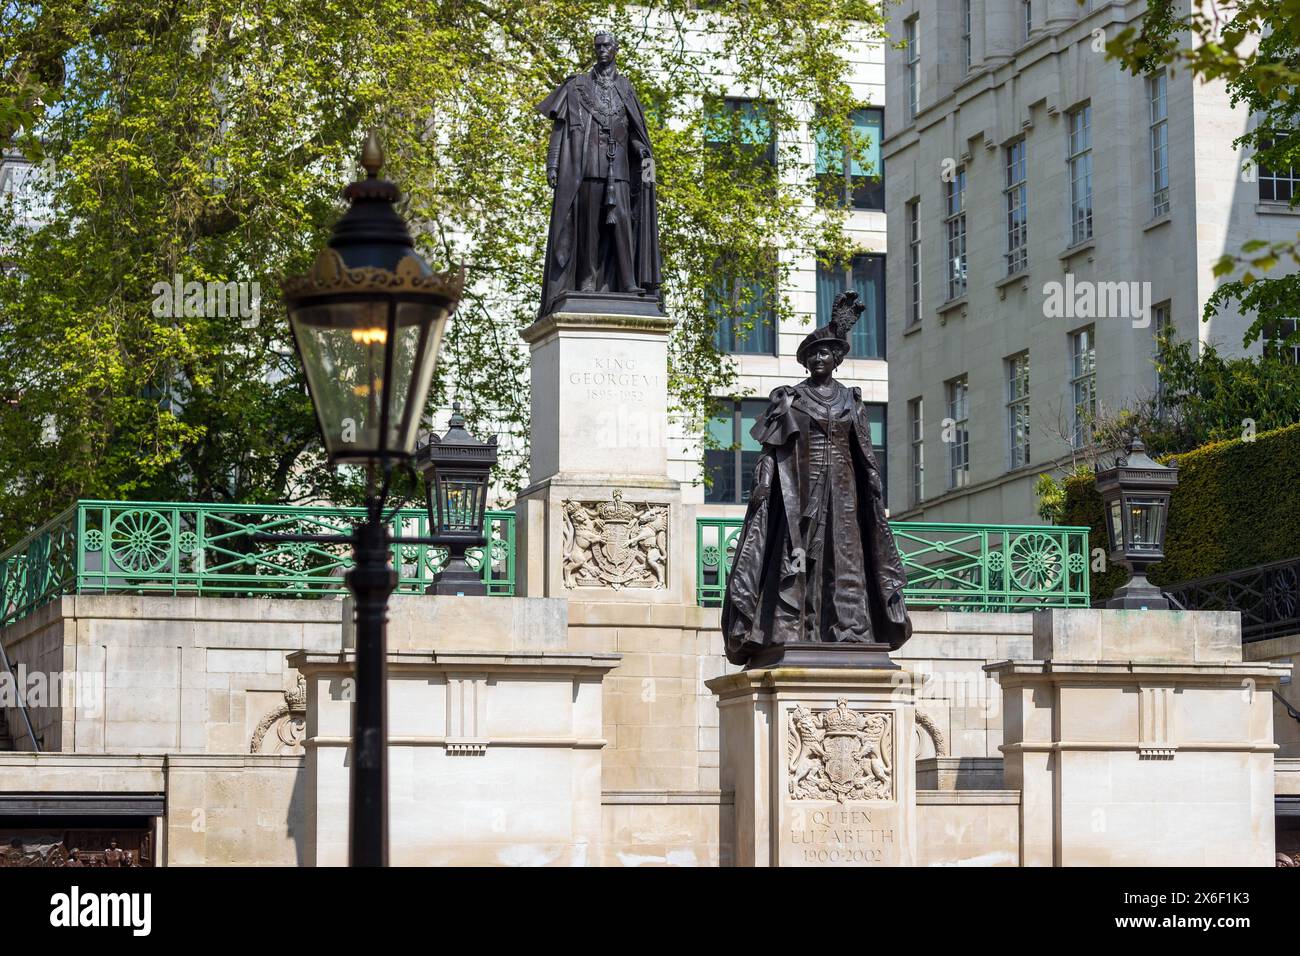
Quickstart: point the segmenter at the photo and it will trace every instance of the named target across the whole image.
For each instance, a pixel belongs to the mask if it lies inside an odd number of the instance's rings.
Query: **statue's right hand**
[[[550,188],[555,189],[557,184],[558,174],[557,169],[547,169],[547,181]]]

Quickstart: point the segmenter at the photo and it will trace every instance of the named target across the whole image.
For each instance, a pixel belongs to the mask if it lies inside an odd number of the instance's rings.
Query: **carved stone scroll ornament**
[[[644,502],[635,504],[623,501],[623,491],[615,489],[610,501],[596,502],[567,499],[563,500],[562,577],[566,588],[592,587],[623,588],[666,588],[669,510],[667,505]]]
[[[947,755],[945,736],[941,729],[929,715],[917,710],[915,716],[919,744],[921,733],[928,735],[933,747],[935,757],[943,757]]]
[[[306,730],[306,678],[299,674],[296,690],[284,692],[285,703],[276,707],[264,716],[253,733],[250,745],[250,753],[287,754],[300,754],[304,752],[303,744]]]
[[[800,704],[789,712],[787,749],[790,775],[788,789],[792,799],[835,800],[841,803],[852,800],[890,800],[893,795],[893,715],[888,712],[858,712],[849,708],[846,699],[839,699],[833,709],[814,713]]]

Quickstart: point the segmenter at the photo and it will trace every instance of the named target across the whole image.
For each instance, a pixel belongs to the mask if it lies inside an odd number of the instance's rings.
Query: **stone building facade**
[[[1219,282],[1211,274],[1215,260],[1250,239],[1293,239],[1300,218],[1286,206],[1295,182],[1295,171],[1241,170],[1249,158],[1232,144],[1251,122],[1245,110],[1232,107],[1221,83],[1202,84],[1184,70],[1134,77],[1104,56],[1104,40],[1139,19],[1145,3],[1060,0],[906,0],[889,8],[891,35],[910,41],[907,49],[888,49],[885,157],[890,256],[887,274],[889,359],[890,506],[896,518],[948,521],[1036,522],[1033,480],[1086,450],[1088,417],[1158,393],[1153,333],[1167,324],[1182,339],[1240,353],[1246,321],[1230,309],[1202,323],[1203,308]]]

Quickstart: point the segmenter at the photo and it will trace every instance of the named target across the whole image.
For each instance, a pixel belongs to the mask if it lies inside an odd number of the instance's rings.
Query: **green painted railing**
[[[891,525],[908,580],[904,594],[909,607],[978,611],[1015,610],[1046,607],[1089,607],[1089,528],[1022,525],[991,525],[892,521]],[[697,520],[697,601],[702,606],[720,606],[742,522],[740,518],[701,518]]]
[[[60,595],[76,593],[153,593],[175,595],[262,595],[301,597],[346,591],[343,575],[352,563],[348,545],[255,541],[256,532],[312,534],[346,533],[365,515],[362,509],[316,507],[140,502],[80,501],[0,556],[0,627]],[[489,594],[512,595],[515,589],[515,529],[513,512],[489,511],[490,545],[466,552],[471,564],[483,573]],[[447,557],[445,549],[427,545],[393,546],[394,567],[399,571],[399,592],[424,592]],[[428,536],[428,515],[423,509],[400,510],[392,520],[393,533],[416,537]]]

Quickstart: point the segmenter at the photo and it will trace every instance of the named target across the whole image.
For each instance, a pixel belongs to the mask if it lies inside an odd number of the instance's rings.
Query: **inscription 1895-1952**
[[[623,401],[640,402],[646,399],[645,389],[657,389],[662,387],[662,377],[657,374],[647,374],[638,370],[636,358],[600,357],[594,359],[592,370],[584,372],[570,372],[569,384],[585,388],[584,396],[588,399],[607,401]]]

